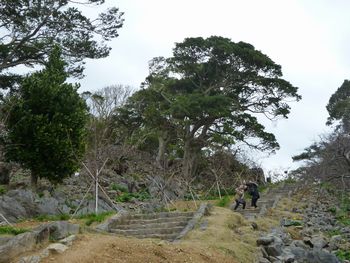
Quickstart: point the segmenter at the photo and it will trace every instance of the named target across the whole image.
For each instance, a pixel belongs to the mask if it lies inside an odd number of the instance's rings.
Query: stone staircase
[[[247,201],[246,209],[243,210],[240,205],[240,208],[236,210],[236,212],[240,212],[245,218],[249,220],[253,220],[258,217],[264,215],[269,208],[274,208],[282,197],[290,197],[293,192],[296,188],[297,187],[293,184],[287,184],[285,183],[280,186],[276,188],[269,188],[267,192],[261,193],[260,194],[260,198],[257,203],[258,207],[259,208],[251,208],[250,205],[250,199],[245,200]]]
[[[139,214],[128,214],[120,218],[113,223],[109,228],[109,232],[119,235],[127,236],[131,236],[139,238],[156,238],[171,241],[175,240],[180,234],[188,224],[193,217],[195,213],[193,212],[159,212],[161,213]]]

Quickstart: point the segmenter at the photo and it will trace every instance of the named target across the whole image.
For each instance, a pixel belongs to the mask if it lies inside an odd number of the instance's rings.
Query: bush
[[[143,201],[150,199],[151,197],[148,191],[144,190],[139,192],[134,193],[130,193],[126,192],[121,194],[122,195],[117,196],[115,200],[118,202],[128,202],[132,200],[134,198],[138,200]]]

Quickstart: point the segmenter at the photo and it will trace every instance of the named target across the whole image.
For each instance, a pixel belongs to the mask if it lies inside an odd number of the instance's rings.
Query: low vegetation
[[[101,222],[105,220],[108,217],[114,214],[114,212],[108,211],[109,212],[105,212],[97,214],[93,213],[85,215],[78,216],[77,219],[82,219],[84,221],[85,225],[89,226],[95,222]]]
[[[0,235],[17,235],[28,231],[30,230],[22,228],[18,228],[11,226],[0,226]]]

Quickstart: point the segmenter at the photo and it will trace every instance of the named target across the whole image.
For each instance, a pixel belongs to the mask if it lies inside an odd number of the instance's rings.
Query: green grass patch
[[[327,235],[330,237],[338,235],[342,234],[341,233],[341,231],[337,229],[333,229],[335,230],[331,230],[327,231]]]
[[[124,193],[128,192],[128,191],[127,187],[114,183],[111,184],[111,189],[115,191],[119,191]]]
[[[85,220],[85,224],[88,226],[95,222],[100,222],[104,221],[107,217],[112,215],[116,212],[110,211],[106,211],[108,212],[105,212],[97,214],[93,213],[79,216],[76,218]]]
[[[327,210],[334,215],[336,215],[337,210],[336,207],[332,207]]]
[[[0,226],[0,235],[16,235],[26,232],[30,231],[28,229],[12,227],[13,226]]]
[[[338,221],[344,225],[349,226],[350,226],[350,218],[348,217],[341,217],[343,218],[339,218]]]
[[[342,261],[346,260],[350,260],[350,251],[340,250],[339,249],[336,253],[336,256]]]
[[[293,177],[289,177],[283,181],[287,184],[292,184],[297,182],[296,179],[292,178]]]
[[[215,204],[220,207],[225,207],[230,203],[231,199],[231,197],[227,195],[225,196],[223,196],[222,199],[218,200],[219,201]]]
[[[70,215],[66,214],[62,214],[58,215],[40,215],[34,218],[34,220],[41,221],[39,222],[48,221],[59,221],[68,220],[70,219]]]
[[[6,191],[7,191],[5,186],[1,185],[0,186],[0,195],[2,195],[6,193]]]

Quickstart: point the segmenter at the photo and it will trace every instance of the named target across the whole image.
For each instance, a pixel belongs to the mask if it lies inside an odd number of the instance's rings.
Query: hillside
[[[242,211],[233,212],[229,207],[230,203],[223,207],[216,206],[217,202],[213,201],[213,206],[209,215],[202,217],[193,230],[188,233],[180,242],[170,242],[157,239],[141,239],[117,236],[106,233],[91,232],[90,228],[84,227],[81,233],[77,235],[71,246],[63,253],[51,253],[39,262],[233,262],[247,263],[252,262],[275,262],[279,259],[283,262],[294,262],[287,259],[289,258],[297,259],[298,255],[293,254],[296,250],[303,253],[303,260],[310,260],[304,262],[319,262],[323,263],[338,262],[342,259],[346,263],[347,254],[350,248],[350,238],[349,215],[341,217],[331,212],[336,202],[329,194],[325,200],[317,198],[321,194],[326,195],[325,189],[304,187],[288,197],[292,193],[284,190],[289,188],[278,186],[261,195],[263,200],[265,196],[274,195],[278,200],[277,193],[281,197],[274,208],[269,208],[263,215],[247,220],[247,213],[241,214]],[[27,260],[41,254],[45,246],[39,248],[26,254],[26,261],[20,262],[35,262]],[[182,202],[177,205],[179,209],[194,207],[193,202]],[[17,225],[24,227],[26,221]],[[338,260],[334,255],[338,255]]]

